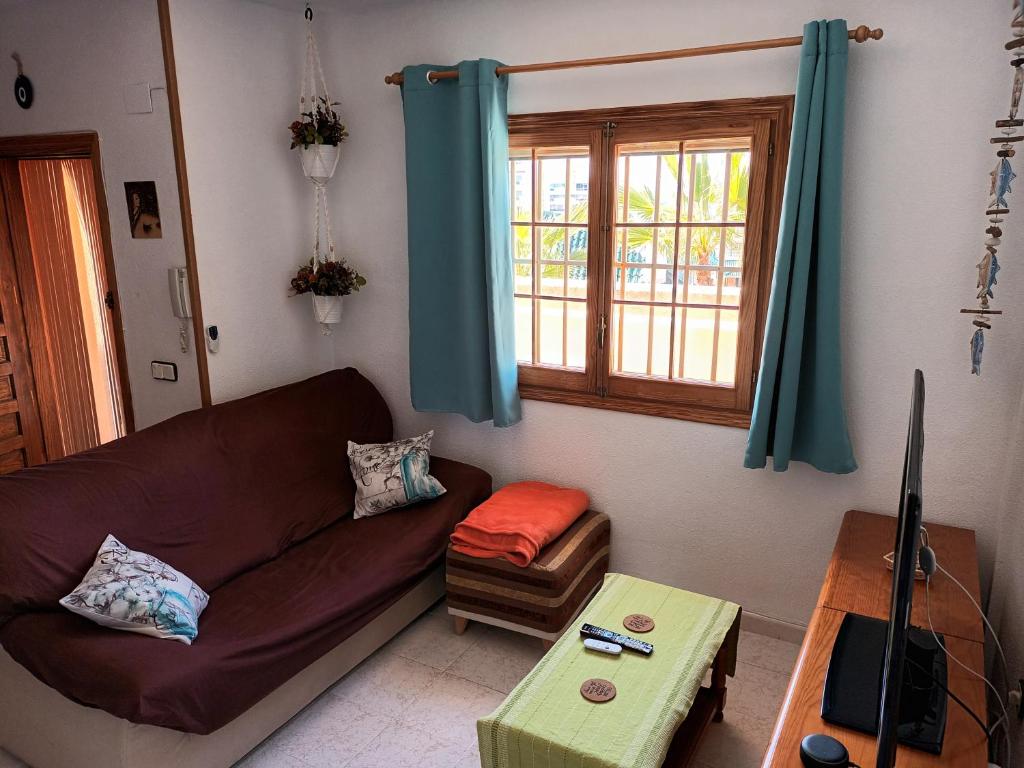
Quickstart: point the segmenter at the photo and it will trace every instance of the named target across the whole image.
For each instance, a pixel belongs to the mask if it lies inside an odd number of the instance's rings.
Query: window
[[[748,425],[771,277],[791,115],[792,97],[767,98],[510,117],[510,219],[514,252],[516,339],[521,394],[525,397],[739,426]]]

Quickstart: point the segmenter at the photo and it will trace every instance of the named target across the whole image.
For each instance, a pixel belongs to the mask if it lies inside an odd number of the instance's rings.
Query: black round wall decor
[[[24,74],[20,74],[15,78],[14,91],[16,101],[19,106],[24,109],[29,109],[33,101],[33,89],[31,81]]]

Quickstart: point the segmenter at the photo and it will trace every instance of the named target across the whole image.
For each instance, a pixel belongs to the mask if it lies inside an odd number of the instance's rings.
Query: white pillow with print
[[[105,627],[179,641],[190,645],[198,633],[198,619],[210,597],[188,577],[155,557],[129,549],[109,533],[97,553],[93,564],[77,588],[59,601],[67,609]]]
[[[430,457],[429,452],[433,430],[418,437],[382,444],[358,444],[348,441],[348,454],[351,470],[356,487],[354,517],[358,518],[375,515],[392,509],[435,498],[445,493],[445,489],[438,480],[429,474]]]

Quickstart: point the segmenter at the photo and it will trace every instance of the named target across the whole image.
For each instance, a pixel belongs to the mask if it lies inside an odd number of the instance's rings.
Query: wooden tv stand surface
[[[850,510],[845,515],[828,570],[761,768],[800,768],[799,743],[809,733],[826,733],[839,739],[848,749],[853,762],[865,768],[874,768],[876,756],[875,737],[826,723],[820,716],[821,698],[832,646],[842,620],[848,612],[889,619],[891,575],[881,557],[892,550],[895,539],[895,517]],[[931,588],[931,613],[935,630],[944,635],[950,652],[977,672],[984,671],[984,630],[980,616],[960,589],[941,573],[935,574]],[[934,755],[900,746],[897,753],[896,768],[930,768],[934,766],[956,766],[960,768],[985,768],[987,762],[986,736],[957,703],[948,698],[946,730],[942,755]],[[926,523],[930,541],[939,563],[965,585],[980,604],[980,592],[974,531]],[[985,684],[950,661],[948,665],[948,687],[984,720],[986,708]],[[919,581],[914,586],[912,625],[927,628],[924,583]]]

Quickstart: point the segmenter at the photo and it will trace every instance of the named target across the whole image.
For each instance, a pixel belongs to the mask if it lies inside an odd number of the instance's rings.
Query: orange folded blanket
[[[561,534],[587,509],[589,502],[587,494],[577,489],[565,488],[537,481],[524,481],[507,485],[473,510],[464,521],[457,525],[450,539],[456,552],[479,558],[503,558],[520,567],[527,567],[542,549]]]

